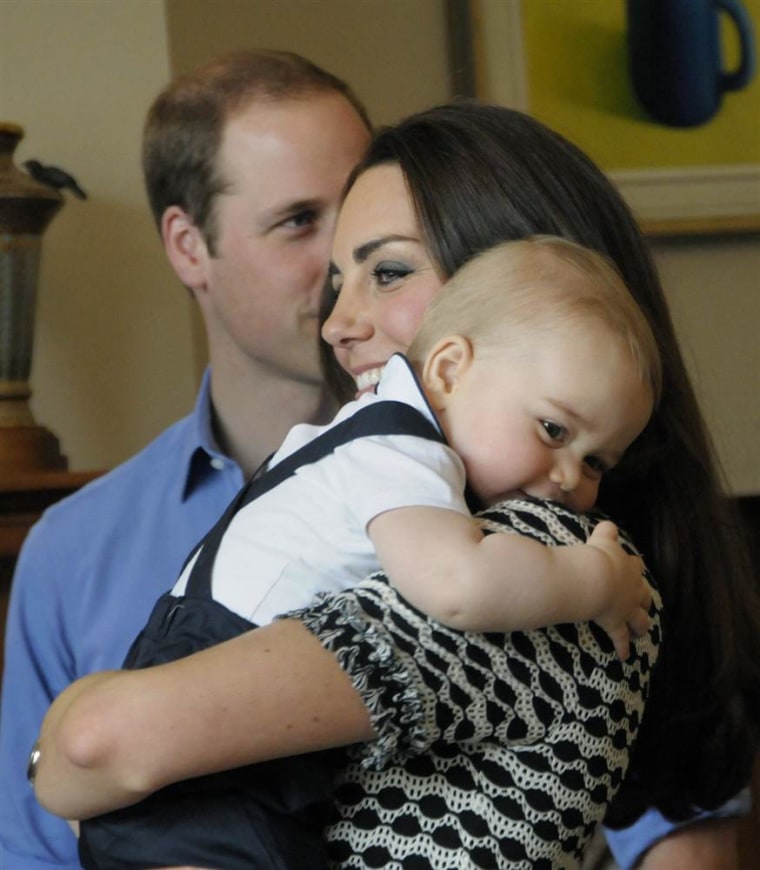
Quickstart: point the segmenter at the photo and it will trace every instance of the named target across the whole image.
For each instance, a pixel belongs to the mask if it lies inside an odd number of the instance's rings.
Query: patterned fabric
[[[625,664],[616,658],[610,639],[593,624],[564,625],[523,633],[478,635],[445,629],[405,603],[380,574],[355,589],[298,613],[304,623],[338,658],[369,707],[379,739],[354,749],[336,800],[336,818],[327,833],[332,866],[343,868],[543,868],[578,867],[587,843],[623,777],[643,710],[660,640],[660,599],[655,590],[651,633],[635,642],[635,654]],[[553,503],[515,500],[488,510],[480,519],[485,531],[527,534],[550,546],[584,542],[600,517],[579,516]]]

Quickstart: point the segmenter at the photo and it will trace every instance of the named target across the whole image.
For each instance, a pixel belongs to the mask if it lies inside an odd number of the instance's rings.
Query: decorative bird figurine
[[[87,199],[87,195],[71,175],[57,166],[43,164],[37,160],[29,159],[22,164],[32,178],[48,186],[58,190],[67,189],[80,199]]]

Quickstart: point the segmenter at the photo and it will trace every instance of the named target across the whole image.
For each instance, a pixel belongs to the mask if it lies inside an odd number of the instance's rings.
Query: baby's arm
[[[559,623],[594,620],[608,633],[621,659],[629,658],[630,635],[640,636],[648,630],[651,590],[644,576],[641,559],[626,553],[618,542],[616,526],[607,520],[599,524],[585,544],[549,548],[533,539],[518,535],[484,535],[473,518],[441,508],[408,507],[385,512],[372,519],[367,530],[380,562],[395,587],[414,606],[453,629],[480,632],[524,631]]]

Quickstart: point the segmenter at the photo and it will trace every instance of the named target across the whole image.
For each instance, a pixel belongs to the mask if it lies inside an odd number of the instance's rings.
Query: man
[[[318,368],[317,315],[334,223],[344,182],[369,140],[369,123],[362,106],[344,83],[295,55],[279,52],[239,53],[212,63],[168,86],[151,108],[145,128],[143,159],[148,195],[171,266],[197,302],[205,325],[210,363],[193,413],[164,432],[137,456],[47,512],[26,540],[16,571],[8,620],[0,743],[0,866],[15,870],[79,866],[75,838],[66,824],[40,809],[25,778],[26,756],[48,705],[67,684],[90,671],[118,667],[158,596],[172,585],[188,552],[219,516],[245,480],[276,447],[294,423],[324,421],[331,413]]]

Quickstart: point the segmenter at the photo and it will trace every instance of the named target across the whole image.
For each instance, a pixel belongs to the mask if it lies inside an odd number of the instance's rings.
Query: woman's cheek
[[[406,351],[411,344],[418,330],[428,306],[439,288],[422,293],[411,294],[403,303],[397,302],[394,320],[393,338],[402,350]]]

